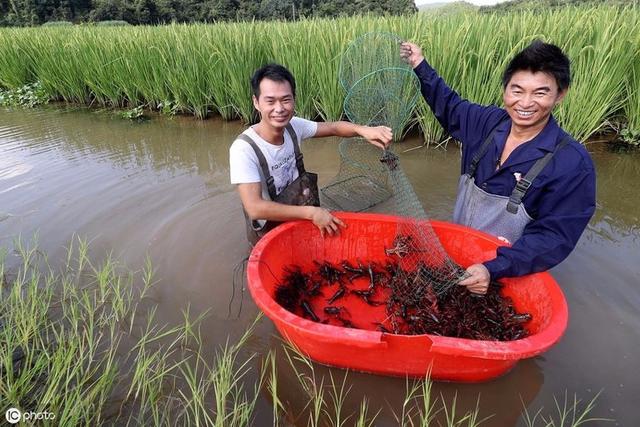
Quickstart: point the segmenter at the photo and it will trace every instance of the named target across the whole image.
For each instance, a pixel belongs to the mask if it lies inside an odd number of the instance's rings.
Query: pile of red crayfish
[[[354,264],[344,261],[338,265],[315,262],[310,271],[304,271],[298,266],[291,266],[285,269],[282,281],[275,288],[275,299],[282,307],[295,314],[316,322],[346,327],[372,330],[376,329],[386,333],[409,335],[426,334],[482,340],[510,341],[526,337],[528,333],[524,326],[532,318],[528,313],[516,313],[510,298],[500,295],[500,283],[492,282],[485,296],[477,296],[468,292],[464,286],[451,286],[444,292],[433,292],[439,285],[415,279],[434,277],[433,269],[420,262],[413,271],[405,271],[396,263],[388,262],[383,265],[371,262]]]

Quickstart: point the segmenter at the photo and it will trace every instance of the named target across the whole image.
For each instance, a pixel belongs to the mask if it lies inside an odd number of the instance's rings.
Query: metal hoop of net
[[[352,122],[372,126],[384,125],[391,127],[394,134],[401,134],[411,116],[420,94],[420,83],[414,72],[403,68],[383,68],[369,73],[354,83],[345,98],[344,105],[345,114]]]
[[[351,42],[341,57],[339,76],[340,83],[347,93],[348,93],[356,82],[373,72],[387,68],[404,69],[408,71],[412,71],[411,66],[400,58],[399,51],[399,46],[402,40],[399,36],[391,33],[381,32],[371,32],[363,35]]]

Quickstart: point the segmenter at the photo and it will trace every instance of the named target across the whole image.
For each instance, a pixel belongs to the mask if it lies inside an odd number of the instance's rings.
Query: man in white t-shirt
[[[337,233],[344,223],[325,209],[318,206],[309,205],[299,206],[298,198],[294,197],[282,202],[273,201],[274,197],[286,193],[304,170],[298,144],[308,138],[333,136],[348,137],[360,136],[383,150],[392,140],[391,129],[384,126],[372,127],[362,126],[343,121],[333,122],[315,122],[293,116],[295,105],[295,80],[287,69],[277,64],[269,64],[257,70],[251,80],[254,106],[260,115],[260,122],[248,128],[235,140],[230,148],[230,179],[232,184],[236,184],[248,220],[255,231],[259,231],[269,222],[278,222],[300,219],[310,220],[320,231],[321,235]],[[305,196],[309,189],[303,187]]]

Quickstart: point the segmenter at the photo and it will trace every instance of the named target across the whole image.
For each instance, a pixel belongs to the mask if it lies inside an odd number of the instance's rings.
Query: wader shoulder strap
[[[277,195],[276,189],[274,183],[274,178],[270,173],[266,159],[264,155],[260,149],[252,138],[245,134],[241,134],[236,138],[246,142],[252,147],[258,159],[261,169],[266,180],[266,183],[269,195],[272,200],[276,200],[275,199]]]
[[[570,143],[570,138],[567,134],[556,147],[553,151],[548,153],[534,164],[525,176],[518,181],[509,199],[506,210],[512,214],[516,214],[524,196],[534,180],[549,162],[556,153],[565,146]]]
[[[493,141],[493,137],[498,128],[509,119],[507,118],[502,120],[495,126],[479,148],[474,154],[472,160],[468,169],[467,174],[469,177],[473,177],[477,168],[478,164],[480,160],[485,154],[488,148]]]
[[[303,156],[299,146],[298,138],[290,122],[285,128],[289,135],[292,141],[295,155],[296,165],[298,171],[300,177],[305,173],[305,169],[303,160]]]

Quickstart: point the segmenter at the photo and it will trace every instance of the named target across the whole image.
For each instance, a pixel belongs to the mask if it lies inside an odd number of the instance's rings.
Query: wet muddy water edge
[[[37,233],[39,247],[54,263],[62,258],[74,234],[91,240],[91,258],[100,259],[110,252],[132,269],[141,269],[148,254],[157,272],[153,300],[158,306],[158,323],[180,323],[187,305],[194,315],[211,310],[202,328],[205,344],[212,349],[242,335],[259,311],[246,292],[241,306],[237,293],[228,319],[234,266],[249,254],[240,202],[229,181],[228,148],[243,124],[212,119],[201,122],[188,117],[156,118],[140,124],[126,121],[104,112],[46,108],[33,110],[0,110],[0,247],[11,248],[15,237],[29,238]],[[604,144],[589,144],[598,174],[597,212],[572,255],[551,271],[566,295],[570,313],[569,327],[561,341],[541,356],[519,362],[511,372],[493,381],[480,384],[435,383],[432,391],[451,400],[456,393],[460,412],[475,407],[478,397],[481,416],[494,414],[483,426],[523,426],[518,420],[524,403],[532,414],[543,405],[547,414],[554,410],[554,396],[562,401],[565,391],[587,401],[601,390],[593,415],[617,420],[606,425],[634,426],[640,422],[640,198],[636,187],[640,179],[640,152],[614,152]],[[434,219],[451,220],[460,161],[458,148],[450,144],[447,150],[423,148],[400,154],[401,162],[428,214]],[[355,412],[363,396],[367,396],[372,408],[400,408],[405,394],[406,380],[351,372],[349,376],[352,388],[344,410]],[[309,141],[304,147],[306,168],[318,173],[321,186],[337,174],[339,159],[335,138]],[[245,351],[263,354],[281,345],[277,332],[268,318],[262,318]],[[295,412],[306,404],[296,379],[288,375],[285,359],[279,360],[281,397]],[[259,399],[256,415],[258,425],[270,425],[270,401],[266,391]],[[375,425],[396,425],[392,415],[387,409],[378,418]],[[398,145],[398,151],[420,145],[418,138],[409,138]],[[320,373],[330,369],[318,366]]]

